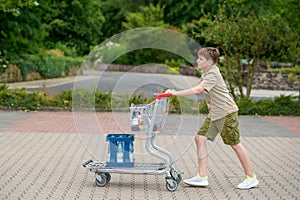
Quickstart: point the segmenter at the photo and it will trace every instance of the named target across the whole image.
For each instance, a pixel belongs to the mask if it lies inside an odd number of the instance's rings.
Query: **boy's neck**
[[[214,65],[212,65],[208,67],[207,68],[202,70],[204,73],[209,71]]]

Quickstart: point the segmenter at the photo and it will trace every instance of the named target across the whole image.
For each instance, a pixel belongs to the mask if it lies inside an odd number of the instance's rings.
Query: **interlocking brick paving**
[[[300,148],[300,139],[292,132],[261,117],[240,116],[240,131],[246,133],[242,137],[242,142],[249,151],[253,167],[260,181],[259,187],[249,190],[242,191],[235,188],[244,178],[243,172],[238,160],[231,148],[227,146],[219,139],[214,143],[210,143],[210,149],[208,171],[210,186],[206,188],[189,187],[180,182],[178,189],[174,193],[166,190],[165,175],[142,175],[113,173],[110,183],[104,187],[96,187],[94,174],[82,167],[82,163],[89,159],[94,158],[83,144],[84,140],[80,137],[87,137],[91,140],[100,136],[92,131],[99,130],[100,135],[112,132],[125,132],[128,124],[127,115],[118,114],[117,117],[110,113],[99,113],[91,115],[80,115],[74,118],[72,113],[64,112],[56,113],[52,112],[12,113],[0,113],[2,122],[14,121],[1,126],[0,133],[0,199],[6,200],[25,199],[80,199],[84,200],[89,199],[149,199],[153,200],[158,199],[190,200],[199,199],[218,200],[222,199],[247,200],[300,199]],[[193,140],[193,130],[194,122],[178,123],[181,119],[175,116],[170,116],[166,130],[156,137],[157,144],[169,150],[176,158],[174,168],[183,172],[183,178],[189,178],[196,175],[197,171],[196,149]],[[135,145],[136,161],[146,161],[151,160],[145,153],[142,135],[137,135]],[[102,143],[91,142],[91,148],[100,146],[98,152],[101,162],[105,162],[107,154],[106,143],[105,139]],[[82,125],[82,134],[76,134]]]
[[[266,117],[264,118],[271,122],[285,129],[289,132],[291,132],[299,136],[300,136],[300,117],[296,116],[274,116],[270,117]]]

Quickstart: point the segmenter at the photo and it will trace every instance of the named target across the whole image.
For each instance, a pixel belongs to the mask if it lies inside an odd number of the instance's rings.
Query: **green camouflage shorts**
[[[211,119],[207,117],[201,127],[197,133],[197,135],[199,135],[206,136],[209,140],[213,141],[220,132],[224,143],[228,145],[235,145],[240,143],[240,135],[238,125],[238,116],[237,112],[233,112],[235,113],[231,113],[224,117],[220,119],[213,121],[211,121]]]

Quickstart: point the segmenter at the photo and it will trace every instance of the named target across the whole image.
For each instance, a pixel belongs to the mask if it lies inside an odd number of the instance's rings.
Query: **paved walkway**
[[[110,183],[104,187],[96,187],[94,174],[82,167],[82,163],[91,158],[105,161],[107,154],[107,145],[105,139],[105,134],[127,132],[127,123],[128,116],[123,114],[100,113],[36,112],[27,113],[21,112],[0,112],[0,199],[26,199],[71,199],[104,199],[120,199],[153,200],[168,199],[181,200],[209,199],[220,200],[225,199],[240,200],[253,200],[300,199],[300,134],[299,117],[266,117],[240,116],[240,127],[242,134],[242,142],[248,150],[252,161],[253,167],[260,181],[259,188],[243,191],[234,188],[244,177],[242,169],[233,151],[219,139],[214,143],[209,143],[210,156],[208,173],[210,185],[208,188],[189,187],[180,182],[178,189],[174,192],[167,191],[164,176],[154,175],[113,174]],[[194,130],[204,117],[170,115],[167,126],[161,134],[157,136],[157,144],[172,152],[176,159],[175,168],[183,172],[183,178],[188,178],[195,175],[197,165],[195,147],[193,141]],[[143,134],[136,134],[135,149],[135,160],[154,161],[146,153],[143,146]]]

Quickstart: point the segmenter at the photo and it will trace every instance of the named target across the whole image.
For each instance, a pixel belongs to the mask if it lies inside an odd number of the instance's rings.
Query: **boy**
[[[207,187],[208,186],[207,167],[208,158],[206,142],[207,139],[214,140],[218,133],[220,133],[224,143],[231,146],[237,155],[243,167],[246,177],[243,182],[238,185],[237,188],[242,189],[249,189],[258,185],[258,181],[250,166],[250,159],[244,146],[240,142],[240,138],[237,115],[238,108],[231,96],[225,84],[222,76],[217,66],[215,65],[218,61],[220,54],[218,48],[207,47],[199,50],[197,63],[198,68],[202,70],[202,74],[199,85],[192,88],[180,91],[172,90],[169,89],[165,92],[177,96],[184,96],[195,95],[204,92],[206,101],[208,107],[209,113],[207,117],[195,137],[195,141],[197,149],[198,163],[198,174],[194,178],[183,180],[187,185]]]

